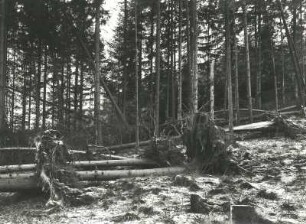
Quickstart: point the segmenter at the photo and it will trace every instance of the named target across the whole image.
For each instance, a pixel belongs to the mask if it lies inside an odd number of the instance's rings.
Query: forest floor
[[[150,177],[123,179],[102,182],[100,186],[86,188],[87,192],[96,198],[95,202],[87,206],[73,207],[67,206],[56,212],[49,213],[45,206],[47,198],[40,195],[36,196],[17,193],[0,193],[0,223],[88,223],[183,223],[230,223],[230,204],[246,204],[254,206],[258,214],[264,219],[263,223],[306,223],[306,139],[293,140],[281,137],[265,138],[239,141],[236,147],[232,147],[231,151],[242,167],[251,171],[252,175],[246,173],[238,175],[225,174],[221,176],[203,175],[196,173],[181,174],[192,181],[179,184],[174,176]],[[205,214],[190,213],[190,198],[193,193],[206,200],[207,208]]]

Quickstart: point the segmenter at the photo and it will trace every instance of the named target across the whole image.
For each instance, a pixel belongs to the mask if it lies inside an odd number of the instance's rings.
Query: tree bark
[[[138,61],[138,17],[137,13],[138,13],[137,1],[135,0],[135,80],[136,104],[136,131],[135,135],[136,133],[135,139],[136,137],[136,147],[138,150],[139,146],[139,84]]]
[[[230,31],[231,17],[231,6],[232,2],[231,1],[227,1],[226,8],[226,20],[225,18],[226,26],[226,65],[227,85],[227,89],[228,103],[228,107],[229,115],[228,113],[229,119],[229,128],[231,136],[232,138],[233,130],[233,109],[232,90],[232,77],[231,73],[232,69],[231,62],[231,35]]]
[[[6,51],[7,53],[6,46],[7,33],[6,28],[6,0],[0,0],[0,129],[3,129],[5,126],[5,105],[6,85]]]
[[[178,99],[177,118],[179,121],[182,120],[182,61],[181,63],[182,57],[182,18],[182,0],[179,0],[179,25],[178,44]]]
[[[239,95],[239,76],[238,59],[238,53],[237,40],[235,36],[234,41],[234,45],[235,63],[235,113],[236,123],[239,124],[240,122],[240,112]]]
[[[247,72],[246,70],[247,80],[247,92],[248,104],[250,121],[253,122],[252,104],[251,81],[250,61],[249,50],[248,30],[247,17],[247,7],[248,6],[244,5],[244,36],[245,46],[246,62],[246,66]]]
[[[38,64],[36,76],[36,92],[35,97],[36,95],[35,104],[35,116],[36,114],[35,123],[35,130],[38,130],[39,128],[41,114],[40,111],[40,100],[41,82],[41,68],[42,60],[41,62],[42,54],[42,50],[41,41],[39,40],[38,52],[37,61]]]
[[[95,122],[95,126],[96,144],[102,144],[102,129],[100,119],[100,80],[101,76],[100,69],[100,10],[101,0],[96,0],[96,12],[95,19],[96,17],[95,26],[95,95],[94,100]]]
[[[282,31],[281,33],[281,49],[282,65],[282,75],[281,86],[282,104],[284,107],[285,103],[285,62],[284,45],[284,37]]]
[[[191,64],[192,86],[192,110],[193,114],[197,113],[198,111],[198,75],[197,56],[197,42],[198,38],[197,19],[197,0],[191,0],[191,13],[192,11],[191,18],[191,61],[192,59]]]
[[[160,48],[161,36],[161,18],[160,1],[162,0],[157,0],[157,6],[156,4],[157,14],[157,18],[156,37],[156,85],[155,83],[156,87],[155,95],[156,93],[155,100],[155,128],[154,135],[155,137],[159,137],[159,126],[160,118],[159,114],[160,108],[160,70],[161,52]]]
[[[46,128],[46,121],[47,117],[46,108],[47,90],[47,82],[48,66],[48,61],[47,50],[47,46],[45,46],[44,57],[44,79],[43,77],[44,82],[43,91],[43,104],[42,121],[42,129],[45,130]]]
[[[256,99],[258,108],[261,109],[262,107],[262,99],[261,92],[262,90],[261,85],[262,67],[262,61],[261,40],[261,12],[259,12],[258,18],[258,22],[257,41],[257,64],[256,83]],[[263,7],[259,7],[259,11],[261,11],[261,8]]]
[[[210,116],[213,121],[214,119],[214,108],[215,102],[214,85],[214,69],[215,61],[213,58],[210,63],[210,77],[209,81],[210,85]]]
[[[107,160],[87,161],[77,161],[70,164],[77,168],[84,167],[94,167],[101,166],[99,167],[124,166],[147,165],[156,165],[156,163],[150,160],[144,159],[126,159],[122,160]],[[34,170],[35,169],[37,165],[35,164],[22,164],[20,165],[12,165],[0,166],[0,173],[25,172],[24,171]]]
[[[145,169],[139,170],[116,170],[94,171],[76,171],[77,174],[80,180],[87,180],[91,181],[104,180],[108,180],[122,178],[140,177],[147,176],[154,176],[171,175],[181,173],[185,171],[185,168],[181,167],[168,167],[166,168]],[[4,174],[0,175],[0,192],[10,192],[19,191],[38,188],[38,179],[36,178],[34,173],[29,173],[25,174]]]
[[[274,86],[275,102],[275,109],[277,113],[278,111],[279,106],[278,99],[278,81],[276,71],[275,59],[274,52],[273,41],[271,36],[271,47],[270,51],[272,64],[272,70],[274,82]]]

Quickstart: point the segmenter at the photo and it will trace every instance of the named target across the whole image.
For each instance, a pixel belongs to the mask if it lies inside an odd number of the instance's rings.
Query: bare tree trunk
[[[193,114],[198,112],[198,76],[197,57],[197,42],[198,38],[197,19],[197,1],[195,0],[191,0],[191,13],[192,11],[191,18],[191,58],[192,62],[191,64],[192,84],[192,108]]]
[[[303,0],[300,0],[299,17],[299,22],[300,30],[299,37],[300,45],[299,43],[300,49],[300,53],[301,57],[300,64],[302,77],[306,80],[306,74],[304,72],[304,67],[303,63],[304,57],[304,44],[303,46],[304,31],[303,14]]]
[[[278,113],[278,105],[279,107],[278,98],[278,87],[277,83],[278,83],[276,71],[275,58],[274,54],[274,50],[272,36],[271,37],[271,47],[270,51],[271,51],[272,69],[274,81],[274,85],[275,101],[275,109]]]
[[[126,63],[127,65],[126,58],[124,55],[123,60],[123,70],[122,87],[122,112],[125,116],[126,112],[126,105],[127,79],[127,68]],[[127,0],[124,0],[124,33],[123,42],[124,54],[126,54],[127,50],[127,29],[128,15]]]
[[[285,103],[285,61],[284,48],[283,43],[284,45],[284,37],[282,31],[281,34],[281,46],[282,62],[282,79],[281,84],[282,100],[282,104],[284,107]]]
[[[251,85],[251,75],[250,66],[249,49],[249,45],[247,23],[247,7],[248,6],[244,5],[244,35],[246,60],[247,74],[247,90],[248,106],[249,112],[250,122],[253,122],[252,102]]]
[[[179,22],[178,47],[178,86],[178,101],[177,118],[178,120],[182,120],[182,62],[181,64],[182,56],[182,48],[181,50],[182,44],[182,0],[179,0]]]
[[[29,88],[27,92],[28,94],[28,100],[29,98],[28,103],[28,128],[30,131],[31,127],[31,121],[32,105],[32,99],[31,101],[32,93],[32,73],[33,69],[32,65],[33,66],[31,62],[30,61],[30,66],[29,81]]]
[[[75,71],[74,84],[74,130],[76,130],[78,126],[78,103],[79,87],[79,61],[77,57],[76,59]]]
[[[154,45],[154,23],[155,5],[155,1],[152,1],[151,5],[150,20],[150,81],[149,85],[150,95],[150,107],[149,105],[150,113],[150,117],[154,118],[154,86],[154,81],[155,77],[153,75],[154,68],[154,64],[153,59],[154,59],[153,55],[155,54]],[[150,121],[150,129],[151,131],[153,127],[154,129],[154,121],[152,118]]]
[[[26,97],[27,87],[26,89],[27,84],[26,80],[27,76],[27,65],[23,65],[24,69],[23,74],[23,82],[22,99],[22,109],[21,126],[21,130],[24,131],[25,131],[26,121],[26,103],[27,105]],[[25,59],[24,62],[25,63],[26,63]]]
[[[11,118],[10,122],[11,128],[14,132],[14,125],[15,119],[14,121],[15,109],[15,90],[16,74],[16,51],[14,51],[13,58],[14,63],[13,68],[12,86],[12,97],[11,114]]]
[[[81,65],[80,63],[80,95],[79,110],[80,110],[79,113],[79,119],[82,120],[83,118],[83,106],[84,90],[83,92],[84,86],[84,66],[82,61],[80,61]]]
[[[102,130],[100,120],[100,80],[101,76],[100,69],[100,10],[101,0],[97,0],[95,1],[96,5],[96,12],[95,19],[96,17],[95,28],[95,94],[94,101],[95,121],[95,126],[96,144],[102,145]]]
[[[259,13],[258,18],[258,28],[257,45],[257,53],[258,55],[257,60],[257,65],[256,82],[256,99],[258,108],[261,109],[262,107],[262,99],[261,94],[262,89],[261,87],[262,65],[262,59],[261,42],[261,13]],[[258,9],[261,10],[261,7]]]
[[[210,116],[213,121],[214,119],[214,107],[215,103],[214,86],[214,69],[215,61],[213,58],[210,63],[210,77],[209,81],[210,85]]]
[[[156,88],[155,105],[156,103],[155,112],[155,128],[154,135],[155,137],[159,137],[159,125],[160,119],[159,115],[160,105],[160,70],[161,52],[160,48],[161,34],[161,20],[160,1],[162,0],[157,0],[157,7],[156,5],[157,11],[157,18],[156,37]]]
[[[46,127],[46,120],[47,116],[46,111],[46,106],[47,90],[47,81],[48,60],[47,51],[47,47],[45,47],[44,56],[44,78],[43,95],[43,107],[42,124],[42,129],[44,130]]]
[[[226,26],[226,67],[227,83],[228,101],[229,121],[229,130],[232,138],[233,134],[233,109],[232,90],[232,82],[231,73],[232,69],[231,62],[231,35],[230,30],[231,18],[230,13],[231,15],[231,6],[232,2],[231,1],[227,1],[226,8],[226,20],[225,18]]]
[[[6,41],[7,37],[6,30],[6,0],[0,0],[0,129],[4,128],[5,124],[5,104],[6,84]]]
[[[39,46],[38,59],[38,66],[36,76],[36,93],[35,97],[36,109],[35,107],[36,113],[35,111],[36,116],[35,125],[35,129],[38,130],[40,121],[40,114],[41,116],[40,109],[40,99],[41,81],[41,65],[42,51],[41,42],[39,39]]]
[[[65,64],[63,59],[60,61],[59,61],[57,65],[60,66],[61,70],[60,76],[57,80],[58,94],[58,124],[56,125],[64,126],[64,113],[63,115],[64,109],[64,93],[65,87],[64,76],[65,78],[64,69],[64,64]]]
[[[175,76],[176,72],[176,68],[175,64],[176,64],[175,58],[176,52],[175,45],[176,47],[175,40],[176,27],[174,23],[174,18],[175,8],[173,0],[171,0],[170,5],[171,3],[171,116],[174,121],[176,117],[176,99],[175,95],[176,91],[176,81]]]
[[[136,103],[136,142],[136,147],[138,150],[139,146],[139,81],[138,64],[138,27],[137,29],[138,23],[138,17],[137,13],[138,13],[137,1],[135,0],[135,79]]]
[[[238,59],[238,53],[237,40],[235,36],[234,42],[235,40],[234,45],[235,63],[235,111],[236,123],[239,124],[240,122],[240,113],[239,96],[239,76]]]
[[[66,114],[65,119],[66,127],[69,131],[71,128],[71,94],[71,76],[72,78],[71,71],[71,64],[70,57],[68,57],[67,60],[67,69],[66,73],[67,77],[66,82],[67,82],[66,93]]]

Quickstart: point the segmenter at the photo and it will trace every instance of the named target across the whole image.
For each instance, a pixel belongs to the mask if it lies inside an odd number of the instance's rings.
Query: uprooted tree
[[[88,198],[88,194],[84,198],[83,192],[78,186],[78,178],[74,168],[71,164],[66,162],[71,161],[71,157],[61,138],[61,136],[59,132],[55,130],[46,130],[37,145],[37,153],[36,157],[37,165],[37,174],[39,178],[41,187],[43,191],[47,191],[51,194],[47,205],[54,206],[62,206],[64,202],[74,205],[76,204],[80,204],[85,202],[92,201],[92,198]]]
[[[217,126],[215,124],[210,118],[207,114],[195,114],[191,120],[185,125],[185,130],[183,136],[183,141],[187,148],[187,155],[192,162],[194,164],[198,167],[205,172],[224,172],[228,169],[231,162],[227,148],[231,143],[230,137],[226,134],[224,130]]]

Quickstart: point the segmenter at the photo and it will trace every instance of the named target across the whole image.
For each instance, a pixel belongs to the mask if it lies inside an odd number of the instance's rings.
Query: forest
[[[305,108],[306,100],[306,38],[306,1],[302,0],[118,0],[119,17],[111,41],[106,41],[107,31],[101,29],[109,20],[113,12],[106,9],[107,0],[0,0],[0,156],[0,187],[0,191],[33,187],[32,174],[22,173],[12,177],[16,182],[8,182],[7,172],[28,171],[34,169],[42,175],[47,169],[42,148],[64,144],[79,156],[73,157],[77,171],[66,170],[65,178],[75,176],[83,181],[99,181],[107,179],[133,177],[132,183],[122,179],[112,182],[102,181],[103,191],[99,188],[91,189],[90,196],[82,189],[77,196],[98,200],[95,208],[102,206],[106,210],[115,206],[119,194],[125,195],[123,201],[141,204],[136,213],[119,209],[124,215],[107,218],[104,213],[97,212],[95,219],[113,222],[135,221],[175,223],[229,223],[230,216],[224,215],[236,208],[233,204],[240,205],[256,218],[256,223],[303,223],[306,219],[304,202],[306,191],[298,186],[305,184],[306,156],[303,136],[306,132]],[[72,190],[48,179],[51,203],[56,203],[59,191],[71,200]],[[18,207],[19,216],[10,215],[9,219],[20,223],[37,220],[28,209],[26,216]],[[147,168],[153,166],[152,172],[140,170],[123,172],[120,168],[132,165]],[[4,151],[11,148],[24,150],[21,154],[8,157],[4,156]],[[161,175],[156,179],[150,177],[151,188],[146,188],[146,181],[140,177],[153,173]],[[165,203],[162,211],[157,210],[158,202],[170,192],[169,202]],[[50,210],[43,211],[43,223],[56,221],[56,215],[47,220]],[[96,169],[103,166],[117,167],[108,174]],[[114,154],[112,163],[100,161],[107,154]],[[262,204],[261,211],[253,212],[253,204]],[[186,210],[186,199],[192,207],[181,215],[177,210]],[[172,177],[162,175],[181,173],[183,163],[185,173]],[[181,202],[162,183],[169,184]],[[6,201],[12,196],[0,193],[0,199]],[[91,215],[86,213],[81,222],[89,222]],[[296,199],[297,195],[305,195],[299,200],[290,203],[288,198]],[[159,197],[153,202],[148,197],[153,194]],[[27,160],[26,149],[31,151],[31,159]],[[212,174],[217,176],[197,176],[199,172],[206,175]],[[286,198],[281,197],[282,190],[286,191]],[[266,210],[276,206],[276,212]],[[35,145],[37,150],[34,164],[34,149]],[[61,215],[60,220],[69,223],[65,218]],[[32,199],[40,209],[41,204]],[[151,221],[148,216],[158,217]],[[52,144],[46,139],[54,139]],[[64,137],[58,139],[58,133]],[[96,168],[92,172],[88,167]]]
[[[253,109],[274,110],[290,105],[304,105],[304,35],[305,15],[303,1],[287,1],[283,4],[279,1],[160,1],[122,1],[119,21],[108,54],[104,50],[103,33],[100,33],[100,26],[107,21],[109,12],[104,11],[102,2],[76,0],[72,1],[3,1],[2,5],[1,36],[1,55],[0,130],[11,135],[27,136],[49,128],[54,128],[73,135],[81,132],[88,137],[88,142],[108,145],[143,140],[166,133],[167,126],[180,121],[194,113],[212,113],[219,110],[230,110],[226,118],[235,124],[239,124],[240,108],[248,108],[250,122],[253,118]],[[1,140],[0,146],[19,144],[18,140]],[[20,145],[29,143],[24,140],[20,140]]]

